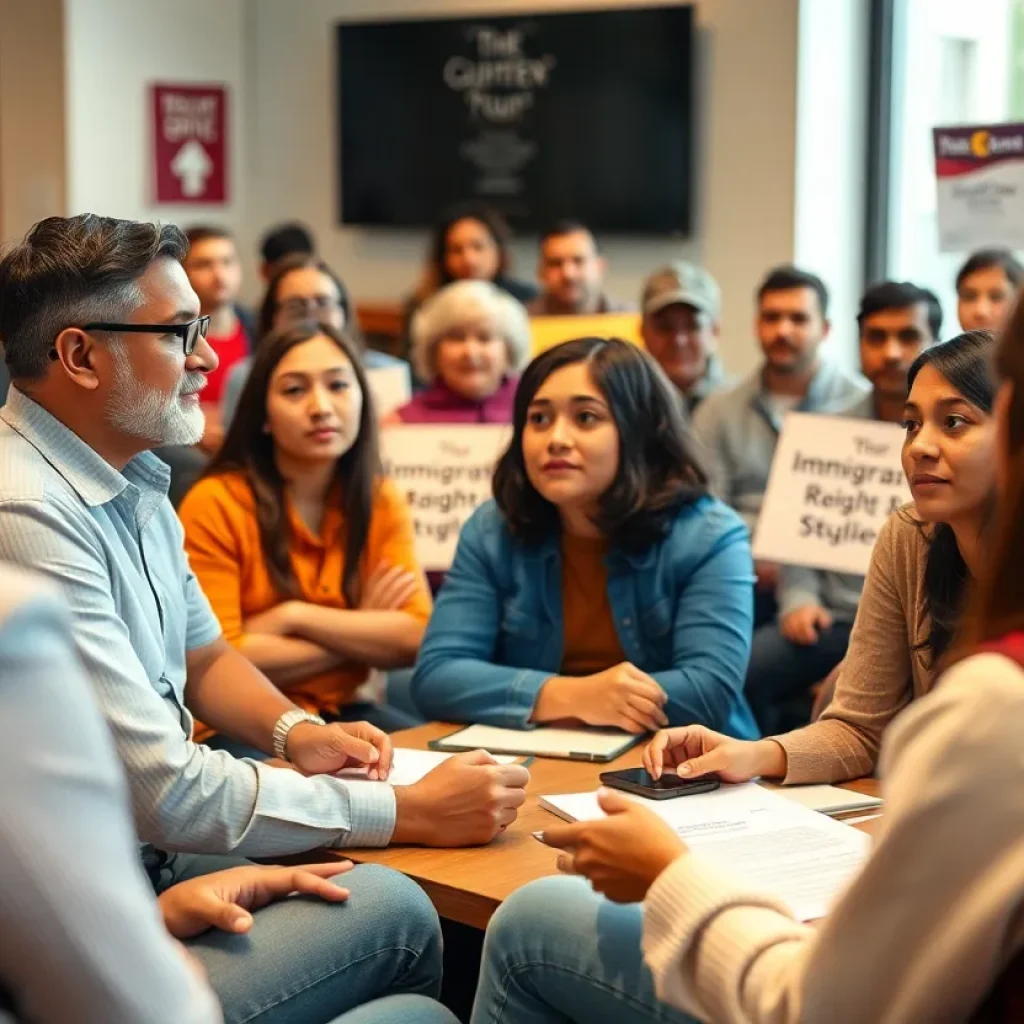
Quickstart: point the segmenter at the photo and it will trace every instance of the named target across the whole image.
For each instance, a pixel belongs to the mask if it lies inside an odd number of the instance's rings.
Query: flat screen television
[[[497,207],[518,228],[533,231],[564,217],[579,218],[598,232],[662,235],[686,234],[690,231],[693,189],[693,9],[689,4],[589,12],[342,23],[337,26],[337,64],[340,221],[350,225],[417,226],[432,224],[448,206],[475,198]]]

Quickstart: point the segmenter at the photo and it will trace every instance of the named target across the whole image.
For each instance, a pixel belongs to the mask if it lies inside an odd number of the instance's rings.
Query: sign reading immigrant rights
[[[939,241],[940,250],[946,252],[966,252],[980,247],[997,246],[1024,248],[1024,122],[995,125],[935,128],[933,134],[936,168]]]
[[[227,91],[225,86],[159,85],[151,86],[152,101],[155,202],[160,203],[227,203]]]
[[[511,428],[505,425],[405,425],[389,427],[382,431],[381,443],[384,472],[393,479],[404,494],[411,510],[415,533],[417,558],[425,571],[445,571],[451,566],[461,528],[476,508],[491,497],[491,480],[495,463],[511,437]]]
[[[900,458],[903,432],[899,425],[868,420],[799,413],[787,414],[772,463],[768,484],[752,547],[755,558],[862,575],[867,573],[874,541],[888,516],[911,499]]]

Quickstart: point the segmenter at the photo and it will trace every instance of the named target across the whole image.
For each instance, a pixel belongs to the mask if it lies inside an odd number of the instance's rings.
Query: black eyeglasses
[[[191,321],[175,324],[123,324],[103,322],[90,323],[84,326],[82,330],[97,330],[113,332],[142,333],[160,334],[165,333],[173,333],[182,339],[184,355],[189,357],[194,351],[200,338],[207,338],[211,316],[201,316]]]
[[[84,325],[81,329],[85,331],[105,331],[115,333],[175,334],[182,339],[184,356],[188,357],[194,352],[200,338],[207,338],[211,316],[201,316],[185,323],[167,324],[134,324],[103,322],[95,322]],[[49,354],[51,359],[57,359],[57,352],[52,348]]]

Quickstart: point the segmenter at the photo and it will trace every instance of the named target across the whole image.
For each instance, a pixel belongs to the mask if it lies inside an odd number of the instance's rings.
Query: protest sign
[[[403,492],[411,510],[415,532],[417,557],[423,569],[430,571],[445,571],[450,567],[461,528],[476,508],[491,496],[491,479],[496,461],[505,448],[511,435],[511,427],[500,425],[481,424],[477,425],[404,425],[388,427],[382,433],[382,453],[384,470]]]
[[[934,128],[933,135],[936,168],[939,247],[943,252],[966,252],[980,247],[1001,246],[1012,248],[1024,248],[1024,123]]]
[[[899,425],[868,420],[791,412],[785,417],[754,538],[753,553],[758,559],[865,575],[877,534],[888,516],[911,499],[900,456],[904,434]]]

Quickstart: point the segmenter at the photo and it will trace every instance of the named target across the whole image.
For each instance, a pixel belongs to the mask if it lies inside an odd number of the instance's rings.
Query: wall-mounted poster
[[[153,181],[155,202],[179,204],[189,203],[222,204],[228,202],[227,167],[227,87],[223,85],[169,84],[154,84],[150,87],[153,134]]]
[[[965,252],[988,246],[1001,246],[1013,249],[1024,248],[1024,123],[1005,124],[947,127],[933,129],[937,183],[939,246],[943,252]]]
[[[579,218],[598,231],[649,234],[685,234],[691,223],[693,132],[693,7],[689,5],[607,11],[340,24],[336,33],[340,128],[339,197],[342,224],[422,226],[434,222],[443,209],[460,200],[481,199],[502,210],[517,227],[537,229],[563,217]]]

